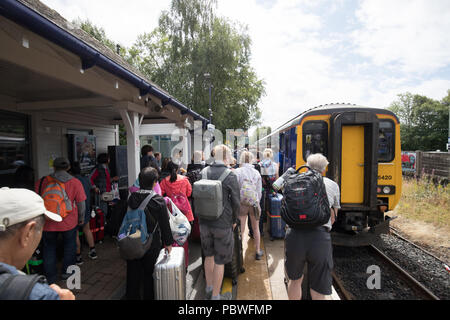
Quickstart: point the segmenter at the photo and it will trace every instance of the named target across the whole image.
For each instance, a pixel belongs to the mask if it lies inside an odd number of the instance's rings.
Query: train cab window
[[[380,120],[379,125],[379,133],[378,156],[378,162],[391,162],[394,158],[394,134],[395,130],[394,123],[390,120]]]
[[[305,161],[310,154],[318,153],[322,153],[326,158],[328,155],[328,126],[326,122],[322,121],[309,121],[304,123],[302,127],[303,137],[303,157]]]

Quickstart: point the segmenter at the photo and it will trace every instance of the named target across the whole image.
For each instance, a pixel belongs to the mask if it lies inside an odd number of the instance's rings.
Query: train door
[[[284,155],[283,168],[285,172],[290,166],[290,132],[289,130],[285,132],[284,137],[284,144],[285,148],[284,149],[285,153]]]
[[[329,176],[339,184],[341,192],[341,211],[346,212],[341,218],[342,227],[347,230],[362,230],[367,224],[367,217],[369,212],[373,211],[377,211],[377,193],[378,157],[378,138],[379,122],[377,117],[374,113],[349,111],[332,115],[330,120],[331,126],[330,169]]]
[[[342,148],[341,161],[342,165],[341,176],[341,202],[348,203],[362,204],[364,201],[364,148],[364,125],[342,125]]]
[[[286,146],[285,144],[286,142],[284,138],[285,134],[284,133],[280,133],[279,144],[280,144],[279,153],[279,174],[281,175],[285,170],[284,162],[286,151]]]
[[[284,132],[280,135],[281,143],[281,150],[283,150],[283,159],[281,163],[283,171],[284,172],[290,167],[294,167],[296,163],[296,158],[297,138],[296,127],[293,127]]]

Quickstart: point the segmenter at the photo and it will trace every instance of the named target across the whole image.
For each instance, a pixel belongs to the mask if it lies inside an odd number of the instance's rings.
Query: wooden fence
[[[421,176],[423,175],[432,176],[439,179],[447,181],[450,179],[450,152],[430,152],[416,151],[414,152],[402,152],[402,170],[404,174],[410,175]]]

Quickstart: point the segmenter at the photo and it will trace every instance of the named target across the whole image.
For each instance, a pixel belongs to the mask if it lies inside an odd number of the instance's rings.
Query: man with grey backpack
[[[233,235],[233,231],[238,221],[238,216],[240,208],[240,190],[236,175],[227,167],[232,158],[230,149],[224,145],[218,145],[213,149],[212,154],[214,158],[214,163],[210,166],[202,170],[202,179],[194,183],[193,192],[194,203],[196,210],[196,214],[199,218],[201,244],[205,259],[204,263],[206,283],[206,298],[214,300],[230,300],[232,296],[226,296],[220,295],[220,291],[224,273],[224,265],[232,261],[234,242]]]

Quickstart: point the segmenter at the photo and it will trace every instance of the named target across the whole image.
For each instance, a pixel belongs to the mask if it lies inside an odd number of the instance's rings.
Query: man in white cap
[[[55,284],[47,285],[44,277],[36,275],[28,276],[20,271],[25,265],[36,249],[41,239],[44,224],[46,220],[58,221],[62,220],[61,216],[46,210],[43,199],[38,195],[32,191],[25,189],[11,189],[7,187],[0,188],[0,300],[74,300],[75,298],[71,291],[61,288]]]

